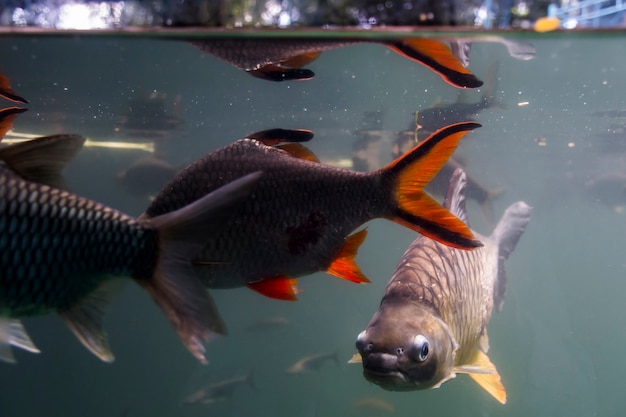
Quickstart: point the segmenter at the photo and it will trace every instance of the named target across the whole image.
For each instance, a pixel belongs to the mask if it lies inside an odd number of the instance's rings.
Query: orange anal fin
[[[26,104],[29,102],[27,100],[17,95],[13,90],[10,84],[9,78],[3,74],[0,73],[0,96],[10,101],[16,102]]]
[[[437,40],[422,38],[416,38],[414,39],[407,39],[400,41],[385,43],[388,47],[397,53],[407,58],[418,62],[439,74],[447,82],[455,87],[464,88],[474,88],[479,87],[484,83],[463,66],[461,61],[453,54],[450,48],[447,44]]]
[[[358,251],[358,249],[365,239],[367,235],[367,228],[360,231],[349,236],[341,250],[326,272],[342,279],[357,283],[369,283],[370,281],[361,271],[354,259]]]
[[[18,114],[25,112],[28,109],[19,107],[8,107],[0,110],[0,141],[4,136],[12,127],[14,120]]]
[[[288,144],[284,144],[276,146],[276,148],[280,149],[288,153],[294,157],[305,160],[313,162],[320,162],[316,155],[312,151],[305,147],[299,144],[295,143],[290,143]]]
[[[297,281],[298,280],[286,277],[275,277],[256,282],[247,284],[247,287],[267,297],[280,300],[293,301],[297,300],[296,293],[300,291],[297,290]]]
[[[291,81],[295,80],[299,81],[312,79],[315,75],[313,71],[301,68],[285,68],[271,64],[256,70],[246,71],[251,75],[258,78],[270,81],[280,82],[283,81]]]
[[[247,138],[257,140],[268,146],[274,146],[280,143],[287,142],[293,143],[310,141],[314,135],[313,131],[306,129],[288,129],[275,128],[256,132],[246,136]]]
[[[319,57],[322,51],[315,51],[313,52],[308,52],[303,54],[297,55],[281,62],[280,61],[280,65],[291,68],[300,68],[305,65],[313,61]]]

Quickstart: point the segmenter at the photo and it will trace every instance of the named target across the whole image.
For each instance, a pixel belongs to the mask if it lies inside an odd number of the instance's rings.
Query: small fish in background
[[[105,309],[119,290],[119,281],[112,278],[131,277],[150,294],[176,329],[186,347],[202,362],[206,362],[202,343],[214,334],[223,332],[223,324],[211,300],[195,275],[190,262],[193,255],[204,246],[207,236],[215,232],[248,196],[262,174],[256,173],[241,178],[176,211],[147,220],[137,220],[96,202],[62,190],[23,179],[8,167],[25,165],[25,160],[15,161],[5,153],[0,165],[0,238],[0,271],[0,360],[14,362],[11,345],[33,352],[38,351],[19,322],[21,318],[55,312],[59,314],[81,342],[100,359],[107,362],[114,361],[102,324]],[[13,151],[13,157],[26,159],[43,173],[58,171],[59,162],[51,159],[56,155],[42,151],[42,147],[28,154]],[[58,158],[67,161],[76,150],[75,144],[64,147],[69,154]],[[19,145],[13,145],[5,149],[10,153]],[[75,137],[67,137],[68,142],[75,143]],[[51,182],[40,175],[41,183]]]
[[[351,415],[362,417],[380,417],[392,415],[395,410],[394,406],[388,402],[380,398],[374,397],[364,397],[353,402],[351,409]]]
[[[475,88],[481,86],[482,82],[461,64],[445,42],[424,38],[410,38],[394,40],[370,40],[348,39],[341,40],[306,38],[295,40],[256,37],[247,39],[242,38],[189,40],[187,41],[204,52],[223,60],[255,77],[271,81],[308,80],[314,77],[314,72],[302,67],[313,61],[324,51],[360,44],[371,43],[382,44],[406,58],[424,65],[441,76],[448,83],[459,88]]]
[[[605,205],[618,214],[623,214],[626,207],[626,172],[611,172],[613,173],[604,174],[597,177],[586,182],[583,189],[585,194],[594,201]]]
[[[286,372],[292,374],[303,374],[307,373],[318,372],[326,362],[330,361],[334,361],[338,367],[340,365],[338,355],[338,351],[331,353],[322,353],[310,355],[302,358],[289,367]]]
[[[164,186],[167,182],[171,180],[181,169],[173,165],[164,159],[153,156],[141,158],[132,163],[131,166],[117,174],[117,178],[129,192],[135,195],[148,197],[156,195]]]
[[[416,135],[423,137],[445,126],[455,123],[467,121],[474,121],[475,116],[484,110],[501,105],[496,99],[498,88],[498,83],[499,61],[495,61],[487,68],[486,81],[484,91],[480,99],[476,102],[466,102],[466,94],[459,92],[457,102],[445,105],[440,104],[429,108],[417,111],[415,116],[416,128]]]
[[[280,316],[275,316],[257,320],[244,327],[244,331],[250,332],[267,333],[265,332],[275,331],[284,327],[289,324],[289,320],[287,318]]]
[[[462,251],[444,246],[424,237],[419,237],[409,246],[387,286],[379,307],[366,329],[357,336],[356,346],[362,362],[364,378],[388,390],[403,391],[436,388],[460,373],[467,373],[482,387],[501,403],[506,403],[506,392],[496,369],[487,356],[489,347],[487,327],[493,308],[500,312],[503,304],[506,286],[504,262],[515,248],[529,221],[531,208],[522,201],[508,207],[490,237],[482,237],[483,247],[473,251]],[[457,169],[452,177],[444,205],[466,222],[465,197],[466,178],[463,170]]]
[[[181,401],[185,405],[207,405],[222,401],[229,400],[239,388],[246,385],[256,390],[258,390],[253,380],[253,369],[251,369],[247,375],[227,379],[214,383],[206,385],[187,396]]]
[[[473,123],[459,123],[437,132],[400,158],[378,171],[363,173],[336,168],[313,161],[314,155],[297,141],[308,141],[313,134],[309,131],[288,131],[289,144],[268,146],[263,142],[274,143],[284,135],[252,134],[261,140],[246,138],[211,153],[191,165],[165,186],[141,217],[146,219],[178,209],[220,186],[241,176],[260,170],[265,173],[244,207],[222,232],[210,237],[206,246],[193,260],[206,288],[232,288],[246,286],[268,297],[286,300],[296,300],[295,277],[325,271],[340,278],[359,283],[369,282],[354,261],[358,248],[367,235],[365,229],[350,235],[357,227],[374,218],[387,218],[411,229],[458,248],[471,249],[480,245],[464,224],[421,190],[451,155],[464,135],[480,125]]]

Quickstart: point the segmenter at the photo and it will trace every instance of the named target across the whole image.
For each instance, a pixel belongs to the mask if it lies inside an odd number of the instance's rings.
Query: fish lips
[[[371,353],[366,355],[362,354],[363,370],[363,374],[365,379],[380,386],[382,388],[391,391],[409,391],[421,389],[398,365],[398,359],[396,355],[385,353]]]

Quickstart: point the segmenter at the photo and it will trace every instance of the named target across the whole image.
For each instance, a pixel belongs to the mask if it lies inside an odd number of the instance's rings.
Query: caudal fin
[[[393,213],[387,217],[394,221],[446,245],[460,249],[472,249],[483,245],[476,239],[468,226],[429,196],[424,192],[424,188],[438,172],[453,153],[462,137],[468,132],[481,125],[471,122],[464,122],[451,125],[437,131],[408,152],[385,167],[382,172],[393,184],[395,201],[397,205]]]
[[[152,279],[139,281],[163,311],[174,327],[185,345],[200,362],[206,363],[204,343],[216,334],[225,334],[226,329],[214,303],[193,269],[191,260],[204,246],[208,237],[222,227],[226,219],[234,215],[237,207],[249,194],[261,177],[261,173],[257,172],[238,179],[216,190],[193,203],[178,210],[150,219],[143,217],[141,221],[148,226],[154,226],[158,229],[161,255]]]
[[[15,119],[19,114],[24,112],[29,109],[13,106],[11,107],[0,109],[0,141],[12,127]]]
[[[453,53],[449,46],[443,42],[431,39],[423,38],[416,38],[397,41],[390,41],[384,42],[390,49],[405,57],[418,62],[429,68],[439,74],[448,83],[456,87],[463,88],[473,88],[480,87],[483,83],[470,71],[464,67],[462,62]]]
[[[515,248],[526,227],[530,220],[530,213],[532,209],[528,204],[520,201],[508,207],[491,235],[491,239],[498,243],[498,274],[494,292],[494,303],[497,311],[501,311],[504,300],[506,289],[506,272],[504,267],[504,263]]]

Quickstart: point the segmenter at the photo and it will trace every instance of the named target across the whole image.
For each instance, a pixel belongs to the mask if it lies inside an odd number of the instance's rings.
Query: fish
[[[366,222],[377,217],[387,218],[411,229],[458,248],[471,249],[481,245],[462,222],[421,191],[442,166],[466,133],[480,126],[475,123],[459,123],[438,131],[405,155],[378,171],[363,173],[328,166],[314,161],[310,151],[299,143],[288,143],[269,147],[260,140],[245,138],[209,154],[189,166],[164,187],[140,218],[145,219],[164,214],[188,204],[223,184],[255,171],[263,171],[264,175],[238,215],[221,232],[209,237],[209,242],[193,261],[206,288],[232,288],[245,286],[268,297],[283,300],[296,300],[296,277],[324,271],[343,279],[359,283],[369,282],[354,261],[358,248],[366,237],[367,229],[348,235]],[[309,139],[310,132],[304,130],[302,139]]]
[[[441,76],[444,81],[455,87],[462,88],[475,88],[484,84],[462,64],[454,55],[446,43],[434,39],[420,38],[412,38],[393,40],[338,39],[322,38],[280,39],[270,37],[238,38],[202,39],[190,39],[186,41],[206,53],[212,55],[255,77],[270,81],[309,80],[315,76],[314,72],[303,67],[317,58],[324,51],[360,44],[371,43],[382,44],[404,57],[424,65]]]
[[[447,125],[464,121],[474,121],[474,117],[484,110],[493,107],[497,105],[496,96],[498,89],[498,82],[499,61],[494,61],[489,67],[487,71],[487,81],[485,90],[480,99],[476,102],[465,102],[463,96],[459,95],[457,102],[445,105],[440,105],[417,111],[415,115],[416,127],[416,134],[427,135]]]
[[[322,353],[310,355],[302,358],[289,367],[286,372],[292,374],[301,374],[315,372],[319,371],[324,364],[328,361],[332,360],[339,366],[338,352],[334,352],[332,353]]]
[[[401,259],[386,288],[379,307],[366,328],[358,335],[355,345],[361,360],[365,379],[391,391],[404,391],[437,388],[460,373],[466,373],[501,403],[506,403],[506,392],[496,369],[487,356],[488,348],[487,326],[494,308],[499,312],[503,305],[506,287],[504,263],[516,246],[530,220],[531,207],[520,201],[509,206],[489,237],[481,237],[484,246],[473,251],[460,251],[421,236],[413,241]],[[451,179],[444,206],[457,216],[467,222],[465,206],[466,177],[463,170],[457,169]]]
[[[181,402],[186,405],[206,405],[227,400],[231,398],[235,391],[246,384],[256,390],[257,388],[253,380],[253,370],[251,369],[247,375],[223,380],[218,382],[206,385],[186,397]]]
[[[26,350],[38,351],[26,337],[19,322],[22,318],[56,312],[85,347],[104,362],[111,362],[115,359],[108,345],[108,338],[102,327],[105,309],[120,289],[120,280],[114,278],[130,277],[148,292],[176,329],[183,343],[200,362],[206,363],[204,343],[213,335],[223,331],[223,323],[212,302],[191,267],[191,257],[204,246],[207,236],[215,232],[248,196],[263,173],[252,173],[214,191],[195,202],[170,213],[150,219],[136,219],[104,205],[58,188],[24,179],[10,169],[14,164],[5,157],[0,163],[0,256],[0,333],[0,360],[15,362],[11,347],[25,345]],[[50,155],[39,153],[31,162],[45,172],[49,170]]]
[[[362,417],[373,416],[371,417],[390,415],[394,413],[395,409],[393,405],[383,399],[374,397],[365,397],[355,401],[351,406],[352,415],[357,415]]]
[[[620,214],[624,212],[626,207],[626,171],[622,172],[617,171],[601,175],[585,182],[583,190],[586,195],[590,197],[593,201],[601,203],[612,209],[615,213]]]
[[[139,159],[134,162],[126,169],[117,174],[117,178],[126,189],[133,194],[141,196],[146,196],[153,195],[159,192],[167,182],[173,178],[180,169],[162,158],[151,156]]]

